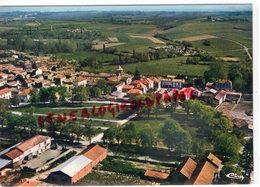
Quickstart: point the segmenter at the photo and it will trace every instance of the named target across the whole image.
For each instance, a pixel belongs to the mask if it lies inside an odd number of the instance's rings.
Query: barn
[[[62,184],[69,184],[67,183],[73,184],[75,183],[90,172],[91,172],[92,168],[96,166],[96,165],[107,157],[107,149],[104,148],[98,145],[91,145],[91,146],[84,150],[78,155],[74,156],[62,164],[55,168],[52,172],[48,177],[48,181],[49,180],[55,183]]]
[[[64,184],[68,183],[73,184],[90,172],[92,168],[91,165],[92,160],[89,159],[83,155],[78,155],[80,156],[74,156],[62,164],[55,168],[52,172],[47,178],[56,183],[64,183]]]
[[[108,153],[107,149],[104,148],[96,144],[97,145],[93,145],[81,152],[81,154],[92,160],[92,164],[91,162],[92,167],[95,167],[96,165],[107,157],[107,153]]]

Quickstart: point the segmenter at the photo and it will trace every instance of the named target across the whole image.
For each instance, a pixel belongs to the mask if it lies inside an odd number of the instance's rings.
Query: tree
[[[133,144],[132,143],[133,140],[137,140],[138,138],[137,129],[136,131],[136,126],[133,124],[131,123],[127,125],[123,128],[124,140],[127,143]]]
[[[216,137],[220,132],[229,132],[232,128],[230,120],[226,117],[222,116],[221,117],[213,119],[209,124],[209,128],[211,129],[212,135],[213,133]]]
[[[89,93],[92,98],[97,98],[101,96],[102,92],[102,90],[98,87],[93,86],[93,87],[90,88]]]
[[[203,43],[203,45],[208,46],[210,46],[211,45],[209,40],[204,40]]]
[[[215,81],[219,79],[227,79],[227,71],[226,67],[225,62],[219,61],[215,61],[217,62],[212,62],[210,65],[210,67],[208,71],[205,71],[204,76],[205,80],[208,81]]]
[[[244,169],[245,173],[246,176],[250,176],[251,172],[253,169],[253,139],[250,139],[245,145],[243,151],[240,164],[243,169]]]
[[[139,132],[140,144],[141,142],[142,147],[147,148],[151,148],[153,146],[157,144],[156,139],[156,135],[154,134],[152,129],[150,127],[149,129],[143,130]]]
[[[49,98],[52,103],[55,103],[57,100],[57,91],[56,87],[50,87],[49,89],[48,87],[49,93]]]
[[[174,148],[177,151],[181,153],[187,154],[190,153],[192,146],[192,140],[191,136],[188,131],[185,131],[177,122],[168,120],[168,121],[165,122],[164,125],[161,130],[161,135],[162,137],[164,142],[170,150]]]
[[[71,133],[75,134],[77,138],[78,144],[80,140],[80,137],[84,134],[84,130],[83,129],[80,125],[79,123],[72,123],[71,126]]]
[[[86,125],[86,126],[83,133],[85,137],[86,136],[87,137],[91,145],[91,142],[92,138],[96,135],[98,130],[90,125]]]
[[[115,128],[117,127],[112,127],[110,128],[105,131],[104,130],[104,134],[102,138],[105,144],[106,143],[113,143],[114,138],[114,134],[116,130]]]
[[[72,97],[73,101],[80,101],[82,104],[82,102],[87,100],[88,98],[89,92],[88,94],[88,89],[86,87],[82,86],[76,86],[78,87],[74,87],[72,90]]]
[[[123,128],[115,128],[114,131],[115,135],[114,133],[115,140],[116,139],[118,144],[121,144],[119,143],[123,140],[124,136],[122,129]]]
[[[108,94],[111,93],[111,89],[112,90],[110,86],[109,86],[105,80],[101,79],[102,80],[98,80],[97,83],[97,87],[101,89],[104,94]]]
[[[203,140],[195,139],[197,140],[192,141],[194,142],[192,148],[192,150],[195,154],[197,158],[201,158],[205,155],[206,151],[206,142]]]
[[[65,102],[67,95],[68,97],[68,92],[66,87],[57,87],[57,91],[59,96],[59,100],[62,102]]]
[[[141,79],[141,75],[138,69],[136,68],[134,75],[133,80],[140,80]]]
[[[134,59],[136,56],[135,48],[133,48],[133,55],[132,53]]]
[[[0,98],[0,123],[2,126],[3,129],[3,123],[6,117],[8,109],[9,103],[9,101],[4,99]]]
[[[30,100],[32,104],[35,104],[39,102],[40,100],[40,95],[38,89],[34,89],[30,92],[29,96],[30,94]]]
[[[241,146],[240,142],[239,141],[235,135],[230,134],[226,133],[219,134],[216,138],[214,145],[214,149],[217,155],[219,155],[223,162],[237,163],[239,159],[239,153]]]
[[[20,104],[20,100],[19,100],[18,96],[14,96],[14,97],[10,99],[11,104],[15,106],[19,105]]]
[[[45,88],[41,88],[39,93],[40,99],[41,102],[45,102],[49,101],[50,95],[49,89]]]

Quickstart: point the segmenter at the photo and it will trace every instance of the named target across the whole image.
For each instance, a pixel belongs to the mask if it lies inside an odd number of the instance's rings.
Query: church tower
[[[119,76],[123,76],[121,75],[125,72],[123,72],[123,68],[119,65],[117,69],[116,70],[116,75]]]

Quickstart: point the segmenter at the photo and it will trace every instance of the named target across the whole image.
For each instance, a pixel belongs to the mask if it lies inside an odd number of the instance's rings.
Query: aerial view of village
[[[223,184],[254,184],[253,141],[253,39],[252,5],[238,5],[195,5],[137,6],[11,7],[0,7],[0,186],[53,186],[134,185],[200,185]]]

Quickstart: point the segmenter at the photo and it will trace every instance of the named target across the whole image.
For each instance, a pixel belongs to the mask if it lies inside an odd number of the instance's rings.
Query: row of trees
[[[30,39],[25,39],[20,37],[16,37],[11,39],[8,38],[7,41],[6,46],[2,46],[2,48],[9,49],[15,49],[21,51],[32,51],[35,53],[51,54],[58,53],[72,53],[77,51],[90,50],[92,47],[92,41],[88,40],[80,41],[70,40],[72,39],[67,40],[49,41],[38,40]]]
[[[155,132],[152,128],[147,128],[138,131],[135,124],[131,123],[123,127],[112,127],[104,132],[103,139],[104,143],[108,143],[127,144],[134,144],[142,147],[148,149],[158,145],[161,139],[168,148],[182,154],[187,154],[191,152],[193,146],[192,142],[192,138],[188,131],[183,129],[177,122],[172,120],[167,120],[159,133]]]
[[[43,132],[43,128],[39,128],[37,117],[33,115],[34,111],[34,108],[29,108],[22,116],[13,114],[8,111],[8,104],[9,106],[8,100],[0,99],[0,119],[1,131],[9,134],[10,136],[12,133],[12,141],[17,142],[23,139],[26,139],[36,134],[42,133],[46,133],[50,136],[54,138],[63,140],[65,142],[73,143],[76,139],[79,143],[80,136],[85,136],[91,143],[91,139],[98,133],[100,129],[94,128],[91,122],[85,122],[83,123],[79,122],[73,122],[69,121],[65,123],[60,123],[56,122],[53,124],[46,124],[45,132]]]
[[[101,96],[101,94],[108,94],[112,92],[112,87],[107,84],[105,80],[99,80],[96,86],[89,87],[81,86],[73,87],[70,93],[66,87],[51,87],[47,88],[33,89],[30,93],[30,99],[32,104],[35,104],[41,102],[49,102],[53,103],[60,102],[65,102],[67,98],[71,98],[71,101],[78,101],[82,102],[88,100],[89,97],[96,98]]]

